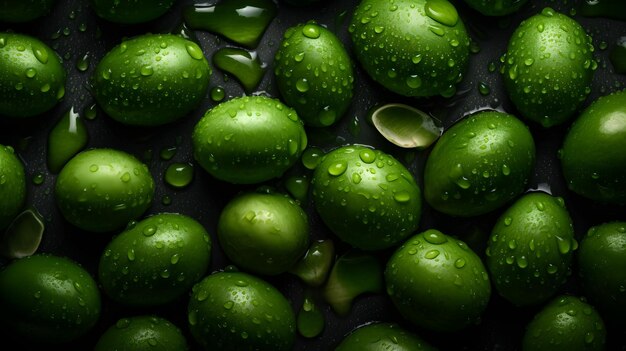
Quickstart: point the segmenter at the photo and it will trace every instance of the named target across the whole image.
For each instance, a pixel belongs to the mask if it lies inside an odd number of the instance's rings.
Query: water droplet
[[[343,174],[347,169],[347,163],[343,161],[340,161],[335,163],[328,167],[328,173],[333,176],[339,176]]]
[[[128,183],[131,179],[130,173],[126,172],[121,176],[121,178],[119,178],[123,181],[121,182]]]
[[[41,46],[37,45],[38,46],[33,45],[32,49],[35,56],[39,62],[46,65],[49,59],[49,55],[47,49]]]
[[[232,309],[234,305],[234,302],[232,301],[228,301],[223,304],[223,307],[228,310]]]
[[[439,232],[435,231],[428,231],[428,232],[424,234],[424,239],[428,242],[435,245],[439,245],[447,242],[448,241],[447,237],[443,234]]]
[[[43,173],[39,172],[35,174],[34,174],[32,179],[32,183],[35,185],[41,185],[45,181],[45,177]]]
[[[481,95],[486,96],[490,94],[490,88],[487,84],[483,82],[479,82],[478,87],[479,91]]]
[[[151,76],[154,72],[152,66],[146,65],[147,66],[143,66],[140,70],[141,75],[144,76]]]
[[[428,259],[434,259],[439,256],[440,252],[441,251],[435,250],[431,250],[427,252],[424,257]]]
[[[157,230],[156,226],[152,225],[149,225],[145,227],[142,232],[144,236],[151,236],[155,234]]]
[[[322,157],[324,154],[322,150],[318,148],[314,147],[310,147],[305,150],[302,155],[302,163],[306,168],[310,170],[314,170],[318,166],[321,161]]]
[[[172,255],[170,260],[171,264],[176,264],[178,263],[180,259],[180,255],[179,254],[175,254],[173,255]]]
[[[87,53],[85,54],[77,60],[76,64],[76,68],[81,72],[84,72],[88,70],[89,66],[89,53]]]
[[[401,191],[394,194],[394,200],[399,203],[404,203],[409,202],[411,198],[409,193],[405,191]]]
[[[458,13],[453,5],[447,1],[439,0],[427,0],[425,7],[425,11],[427,16],[436,21],[447,26],[451,27],[455,26],[459,19]]]
[[[455,261],[455,267],[459,269],[463,268],[466,264],[466,261],[464,259],[460,258]]]
[[[317,25],[311,24],[306,24],[302,29],[302,31],[303,35],[307,37],[313,39],[318,39],[321,33]]]
[[[517,263],[518,267],[522,268],[523,269],[527,267],[528,266],[528,262],[525,256],[521,256],[517,258]]]
[[[359,156],[362,161],[368,164],[369,164],[373,163],[376,159],[376,153],[372,150],[362,150],[361,152],[360,150]]]
[[[219,86],[212,88],[210,94],[211,98],[214,102],[218,102],[222,101],[225,97],[225,92],[224,88],[223,88]]]
[[[570,252],[571,248],[571,244],[570,240],[565,239],[559,236],[555,236],[557,241],[559,252],[562,254],[567,254]]]
[[[509,249],[513,250],[516,249],[517,245],[516,241],[513,239],[509,241],[508,244]]]
[[[309,84],[307,79],[305,78],[300,78],[296,83],[296,88],[299,92],[304,93],[308,91],[309,89]]]
[[[127,257],[129,261],[134,261],[136,256],[135,257],[135,252],[133,248],[130,248],[127,252]]]
[[[193,59],[198,60],[202,60],[204,57],[202,51],[198,45],[192,42],[190,42],[186,44],[186,50],[187,52]]]
[[[194,171],[193,166],[188,163],[174,163],[169,165],[165,173],[165,182],[171,186],[177,188],[183,188],[189,185],[193,179]]]
[[[34,78],[36,76],[37,72],[37,70],[33,68],[28,68],[25,72],[26,77],[30,78]]]

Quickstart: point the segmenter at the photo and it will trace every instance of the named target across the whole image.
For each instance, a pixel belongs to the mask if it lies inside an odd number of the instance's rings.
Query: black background
[[[65,222],[54,204],[53,191],[55,176],[46,169],[47,135],[59,118],[72,107],[79,113],[94,103],[89,91],[89,78],[100,58],[123,38],[151,32],[169,32],[180,23],[182,10],[193,1],[181,0],[164,16],[147,24],[126,26],[109,23],[96,17],[85,0],[59,1],[50,15],[27,24],[0,24],[0,31],[10,30],[38,37],[58,52],[68,73],[65,98],[56,108],[38,117],[20,121],[0,119],[0,144],[14,146],[26,167],[29,187],[27,205],[34,205],[46,218],[46,228],[39,251],[71,257],[95,275],[98,260],[104,247],[115,233],[102,234],[83,232]],[[576,1],[530,1],[517,14],[500,18],[484,17],[457,0],[456,5],[473,40],[479,44],[480,52],[471,56],[468,72],[453,98],[410,99],[388,92],[369,79],[355,60],[356,86],[352,106],[339,124],[325,130],[308,130],[310,144],[328,150],[343,144],[356,143],[371,145],[392,154],[404,162],[422,185],[422,166],[429,152],[400,149],[388,143],[366,121],[367,111],[376,104],[398,102],[409,104],[437,116],[446,128],[472,111],[494,107],[516,114],[503,89],[500,74],[486,69],[491,61],[496,63],[505,50],[509,36],[520,21],[549,6],[567,14],[578,5]],[[193,127],[206,110],[214,106],[208,95],[202,105],[184,119],[166,126],[154,128],[136,128],[117,124],[99,109],[96,120],[86,120],[89,136],[88,148],[111,147],[134,154],[148,164],[157,184],[155,201],[145,215],[163,212],[177,212],[193,217],[203,224],[212,235],[214,247],[210,272],[222,269],[229,263],[220,250],[215,234],[217,217],[225,203],[241,190],[253,190],[256,186],[240,187],[216,181],[196,165],[194,182],[186,189],[176,190],[163,183],[163,175],[168,165],[174,162],[193,162],[190,137]],[[525,326],[541,306],[519,309],[502,300],[495,291],[481,324],[455,334],[437,334],[411,326],[402,319],[384,294],[369,294],[357,298],[349,315],[338,318],[320,297],[317,301],[326,314],[326,329],[318,338],[310,339],[298,338],[295,350],[332,350],[345,335],[358,326],[374,321],[397,322],[442,350],[519,350]],[[562,178],[556,154],[571,121],[547,130],[529,122],[538,149],[535,173],[527,190],[549,190],[553,195],[563,197],[574,221],[576,235],[579,240],[590,226],[613,220],[626,220],[626,209],[592,203],[568,191]],[[347,27],[357,0],[342,0],[301,8],[279,3],[278,15],[270,25],[257,49],[260,59],[268,65],[267,73],[257,90],[278,98],[272,72],[272,58],[286,28],[312,19],[334,31],[351,53]],[[143,314],[156,314],[169,319],[183,330],[193,350],[199,349],[189,334],[186,320],[187,296],[161,308],[131,309],[118,306],[104,296],[101,320],[90,333],[70,344],[57,346],[34,345],[1,331],[2,349],[43,349],[90,350],[102,332],[120,318]],[[618,38],[626,35],[626,23],[604,18],[589,18],[573,15],[592,35],[599,66],[594,78],[592,92],[584,107],[599,96],[623,89],[626,84],[626,76],[615,74],[607,56]],[[482,256],[490,229],[503,209],[471,219],[454,219],[433,211],[425,204],[419,230],[434,228],[463,239]],[[289,273],[274,277],[265,277],[288,297],[295,311],[300,308],[305,286]],[[228,98],[244,95],[243,89],[233,77],[226,77],[213,66],[211,86],[224,86]],[[237,45],[210,33],[195,31],[207,58],[220,47]],[[314,239],[333,237],[314,212],[311,203],[306,203]],[[609,330],[607,349],[626,350],[626,341],[621,330]],[[177,145],[178,150],[172,161],[159,160],[159,150]],[[581,294],[574,273],[560,293]],[[90,65],[86,72],[79,72],[75,61],[88,54]],[[479,82],[485,82],[492,90],[488,96],[481,95],[477,88]],[[30,180],[38,172],[46,176],[43,185],[34,185]],[[383,265],[392,250],[388,250],[377,253]],[[299,164],[287,174],[302,174],[306,171]],[[162,205],[163,195],[171,196],[171,206]],[[282,189],[279,179],[265,184]],[[348,249],[335,239],[339,254]],[[600,42],[608,42],[608,50],[599,50]],[[154,155],[149,160],[143,157],[150,152]],[[8,262],[0,259],[0,267]]]

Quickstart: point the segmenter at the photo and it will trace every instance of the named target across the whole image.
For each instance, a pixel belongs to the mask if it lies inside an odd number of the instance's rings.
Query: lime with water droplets
[[[417,326],[437,331],[457,331],[477,322],[486,308],[491,294],[491,287],[488,274],[480,259],[464,242],[432,229],[409,238],[395,251],[389,260],[385,272],[385,278],[388,295],[402,316]]]
[[[569,189],[586,198],[603,203],[619,205],[626,205],[626,146],[626,91],[621,91],[597,99],[575,120],[564,139],[562,150],[560,154],[562,170]]]
[[[545,127],[549,127],[563,123],[572,116],[585,101],[591,90],[591,83],[596,65],[593,56],[594,49],[591,38],[580,24],[571,18],[548,8],[544,8],[541,12],[523,21],[511,36],[504,59],[503,77],[508,95],[523,117],[538,123]]]
[[[122,151],[111,149],[91,149],[80,153],[73,157],[63,168],[56,179],[55,190],[56,203],[65,219],[72,224],[86,231],[105,232],[121,228],[131,220],[139,217],[150,207],[153,199],[155,184],[147,166],[131,155]]]
[[[93,78],[93,92],[98,103],[109,116],[124,124],[146,126],[162,125],[180,119],[197,107],[207,92],[211,70],[201,48],[195,43],[175,35],[163,34],[145,34],[126,40],[109,51],[96,66]]]
[[[468,63],[470,41],[462,21],[453,5],[446,0],[400,0],[392,2],[373,0],[363,0],[356,8],[349,27],[355,53],[357,58],[367,73],[376,81],[386,88],[401,95],[426,97],[438,95],[449,97],[455,93],[457,84],[463,79]]]
[[[286,298],[272,285],[261,279],[245,273],[235,272],[220,272],[210,275],[194,286],[188,305],[188,321],[191,332],[196,341],[206,350],[239,350],[284,351],[291,350],[296,337],[296,329],[295,314]]]
[[[0,80],[0,116],[16,118],[25,118],[39,115],[50,110],[64,97],[65,89],[66,73],[57,54],[48,46],[37,38],[26,35],[11,33],[0,33]]]
[[[247,193],[238,196],[230,201],[221,212],[218,222],[217,231],[221,247],[230,260],[243,269],[256,273],[274,275],[282,273],[293,267],[306,252],[309,242],[309,235],[308,218],[304,210],[297,205],[294,200],[279,194]]]
[[[338,148],[327,154],[315,170],[311,183],[313,197],[317,211],[326,225],[342,240],[355,247],[367,250],[377,250],[395,246],[417,228],[421,213],[421,192],[412,175],[399,161],[382,151],[359,145],[351,145]]]
[[[513,115],[494,111],[483,111],[466,117],[455,124],[443,133],[433,148],[427,160],[424,172],[424,185],[426,201],[437,210],[449,215],[464,217],[469,217],[487,213],[500,207],[522,193],[533,169],[535,157],[535,148],[533,138],[527,127]]]
[[[287,29],[274,59],[274,72],[281,95],[287,104],[295,109],[306,125],[317,127],[325,127],[337,123],[347,110],[352,100],[354,77],[351,59],[340,41],[332,32],[320,25],[312,23],[298,25]]]
[[[581,242],[578,255],[579,273],[584,291],[590,302],[596,306],[608,322],[613,323],[617,326],[625,326],[624,315],[626,311],[626,271],[620,267],[626,267],[626,221],[611,221],[590,228]]]
[[[87,271],[74,261],[64,257],[45,254],[38,254],[13,261],[0,272],[0,324],[12,333],[20,337],[44,343],[53,344],[66,343],[87,334],[94,326],[100,317],[101,299],[97,284]]]
[[[574,237],[573,223],[567,210],[560,199],[541,192],[525,194],[509,207],[500,217],[493,228],[488,245],[487,266],[491,274],[494,285],[499,294],[512,303],[519,306],[535,305],[545,301],[554,295],[565,282],[571,272],[571,264],[575,250],[578,245]]]
[[[192,137],[195,160],[211,175],[221,180],[237,184],[249,184],[258,183],[278,177],[295,164],[307,144],[307,138],[302,122],[295,111],[278,100],[263,96],[250,96],[237,98],[224,102],[209,110],[195,126]]]
[[[600,351],[605,349],[606,333],[603,320],[593,307],[580,298],[573,296],[561,295],[553,300],[537,313],[527,326],[523,340],[523,351],[552,351],[556,349],[576,351]]]
[[[104,292],[113,300],[122,304],[132,306],[156,306],[170,302],[183,295],[206,274],[210,263],[211,251],[211,240],[203,226],[192,218],[178,214],[157,214],[140,221],[117,236],[106,246],[100,258],[98,276]]]

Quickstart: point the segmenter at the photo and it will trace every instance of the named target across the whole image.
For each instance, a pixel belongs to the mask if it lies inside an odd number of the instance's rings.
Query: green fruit
[[[66,73],[56,53],[44,43],[33,37],[25,35],[10,33],[0,33],[0,80],[0,114],[8,117],[21,118],[39,115],[53,108],[63,97],[65,93],[65,85]]]
[[[291,199],[282,195],[276,194],[246,193],[235,198],[228,203],[221,213],[218,223],[218,237],[223,250],[230,260],[238,266],[255,273],[275,275],[288,271],[306,253],[309,242],[309,231],[307,214]]]
[[[100,258],[99,271],[99,280],[105,293],[114,301],[131,306],[156,306],[171,302],[188,292],[206,273],[210,264],[211,248],[211,240],[203,226],[192,218],[177,214],[157,214],[132,225],[109,243]]]
[[[327,154],[315,170],[311,183],[313,197],[317,211],[326,225],[342,240],[355,247],[366,250],[378,250],[395,246],[411,234],[418,227],[421,214],[421,192],[412,175],[401,163],[391,156],[381,151],[358,145],[341,147]]]
[[[537,192],[524,195],[503,213],[494,226],[487,249],[487,264],[495,287],[501,296],[518,306],[537,304],[545,301],[555,294],[571,274],[570,267],[574,251],[578,246],[574,236],[573,225],[562,198],[556,198],[544,193]]]
[[[599,351],[604,350],[606,335],[603,321],[593,307],[576,297],[563,295],[555,299],[541,310],[528,325],[523,340],[523,351],[552,351],[557,350],[580,351]]]
[[[449,215],[467,217],[488,213],[502,206],[523,192],[534,167],[535,149],[533,138],[527,127],[515,117],[509,114],[489,111],[476,113],[458,122],[447,130],[438,141],[427,159],[424,174],[425,199],[434,209]]]
[[[386,88],[401,95],[426,97],[440,94],[448,97],[453,95],[456,90],[455,85],[461,81],[467,68],[470,42],[464,26],[454,6],[446,0],[397,0],[392,3],[376,0],[363,0],[355,10],[349,28],[357,59],[372,78]]]
[[[155,19],[166,13],[172,6],[175,0],[135,0],[131,1],[127,0],[91,0],[91,5],[97,15],[102,18],[115,23],[132,24],[147,22]]]
[[[609,222],[591,228],[580,244],[578,256],[579,272],[583,288],[590,301],[608,318],[617,325],[626,325],[624,318],[626,314],[626,270],[622,268],[626,266],[626,222]]]
[[[236,272],[232,273],[220,272],[208,276],[194,287],[188,308],[188,318],[190,330],[196,341],[202,345],[205,350],[229,350],[284,351],[291,350],[295,339],[295,318],[294,313],[287,299],[270,284],[260,279],[248,274]]]
[[[352,100],[354,77],[350,58],[339,39],[332,32],[321,26],[314,23],[306,23],[287,29],[282,42],[275,56],[274,69],[277,85],[286,104],[294,107],[300,117],[307,125],[318,127],[330,126],[339,120],[347,110]]]
[[[75,156],[66,164],[57,177],[55,188],[55,196],[57,204],[62,214],[68,222],[86,231],[99,232],[105,232],[114,230],[124,227],[128,222],[141,216],[151,205],[154,194],[154,182],[147,166],[131,155],[121,151],[110,149],[93,149],[82,152]]]
[[[180,329],[165,319],[154,316],[137,316],[129,318],[124,318],[117,321],[115,325],[108,328],[100,337],[93,351],[184,351],[188,350],[187,342]]]
[[[417,326],[436,331],[456,331],[478,322],[490,299],[491,287],[488,275],[479,257],[463,242],[432,229],[410,238],[389,259],[385,273],[387,292],[400,314]]]
[[[19,23],[24,22],[28,22],[48,14],[57,1],[55,0],[0,0],[0,22]]]
[[[626,145],[626,91],[622,91],[598,99],[588,107],[572,125],[565,138],[560,155],[563,173],[570,190],[595,201],[620,205],[626,205]]]
[[[525,4],[529,0],[464,0],[468,5],[478,11],[484,15],[489,16],[503,16],[512,13],[516,11]]]
[[[524,118],[540,123],[544,128],[560,124],[569,119],[584,102],[591,91],[591,83],[596,65],[592,55],[594,50],[591,38],[581,26],[574,20],[549,8],[544,8],[542,12],[523,21],[512,35],[504,58],[503,77],[508,95]]]
[[[302,122],[295,111],[278,100],[262,96],[250,96],[233,99],[220,104],[208,111],[195,127],[192,137],[195,158],[204,169],[217,179],[238,184],[250,184],[263,182],[280,176],[296,163],[307,144],[307,138]]]
[[[397,324],[387,323],[375,323],[362,326],[353,331],[347,336],[343,340],[334,351],[435,351],[436,349],[426,343],[416,335],[412,334],[401,328]]]
[[[122,123],[130,125],[151,126],[161,125],[175,121],[188,114],[197,107],[207,92],[211,70],[201,48],[195,43],[175,35],[165,34],[156,35],[146,34],[125,41],[108,52],[96,67],[93,79],[94,94],[98,103],[110,117]]]
[[[0,145],[0,199],[3,199],[0,202],[0,232],[7,227],[23,207],[26,197],[26,182],[23,164],[15,153],[13,148],[9,146]]]
[[[0,323],[10,332],[33,341],[48,343],[63,343],[76,339],[91,330],[98,320],[100,315],[101,302],[97,284],[86,270],[68,258],[40,254],[13,261],[0,272]]]

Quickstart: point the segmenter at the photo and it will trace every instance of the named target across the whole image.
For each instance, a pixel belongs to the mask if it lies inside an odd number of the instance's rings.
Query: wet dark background
[[[104,247],[115,233],[102,234],[83,232],[65,222],[54,204],[53,191],[55,176],[46,169],[47,135],[57,121],[71,108],[80,113],[94,103],[89,91],[89,78],[100,58],[123,38],[151,32],[169,32],[179,24],[183,8],[192,4],[190,0],[179,0],[168,13],[156,21],[140,25],[116,25],[97,18],[85,0],[59,1],[49,16],[27,24],[14,25],[0,23],[0,31],[10,30],[38,37],[58,52],[68,73],[65,98],[56,108],[40,116],[24,121],[0,120],[0,144],[14,146],[26,167],[29,187],[27,205],[34,205],[46,219],[46,228],[39,251],[67,256],[78,262],[95,276],[98,260]],[[356,62],[356,88],[352,106],[338,125],[325,130],[309,130],[310,144],[327,150],[348,143],[368,144],[392,154],[405,163],[422,184],[422,166],[429,150],[418,152],[395,147],[382,138],[366,121],[367,111],[376,104],[396,102],[406,103],[438,116],[446,128],[470,112],[494,107],[516,113],[503,90],[500,73],[487,70],[490,62],[496,63],[506,48],[508,38],[520,21],[538,12],[546,5],[571,15],[578,1],[530,1],[516,14],[501,18],[484,17],[457,0],[456,5],[473,40],[478,44],[480,51],[471,55],[468,72],[453,98],[410,99],[387,92],[368,78]],[[222,269],[229,263],[220,250],[215,234],[217,217],[227,201],[240,191],[253,189],[257,186],[235,186],[217,181],[197,166],[192,184],[181,191],[170,187],[162,180],[165,170],[172,162],[193,162],[190,135],[195,124],[206,110],[215,105],[207,94],[201,106],[185,118],[170,125],[154,128],[136,128],[117,124],[99,109],[96,120],[86,120],[89,136],[88,148],[113,147],[133,154],[148,163],[157,185],[155,201],[145,215],[163,212],[177,212],[193,217],[202,223],[212,235],[214,245],[211,272]],[[320,291],[315,291],[318,305],[325,313],[327,320],[325,332],[315,339],[298,338],[295,350],[332,350],[353,328],[374,321],[397,322],[442,350],[519,350],[525,326],[541,306],[518,309],[499,298],[495,292],[481,324],[455,334],[437,334],[411,326],[402,319],[384,294],[370,294],[358,297],[349,316],[339,317],[322,301]],[[543,190],[564,198],[574,222],[577,238],[581,238],[590,226],[613,220],[626,220],[626,209],[592,203],[568,191],[564,183],[556,155],[569,124],[546,130],[529,123],[538,150],[536,168],[528,190]],[[300,9],[279,2],[278,17],[273,20],[257,49],[260,59],[268,65],[267,73],[256,91],[278,97],[272,75],[272,58],[286,28],[312,19],[334,31],[351,51],[347,27],[357,0],[330,1]],[[143,314],[155,314],[169,319],[184,331],[193,350],[199,349],[189,334],[186,320],[187,296],[161,308],[135,309],[121,307],[104,297],[101,320],[90,333],[70,344],[54,347],[28,344],[28,340],[16,340],[5,331],[0,331],[3,345],[0,349],[46,349],[91,350],[102,332],[120,318]],[[584,106],[600,96],[626,87],[626,76],[615,74],[607,56],[618,38],[626,35],[626,23],[604,18],[588,18],[572,15],[592,34],[599,66],[594,78],[592,94]],[[503,209],[473,219],[453,219],[433,211],[425,203],[420,230],[435,228],[465,240],[482,256],[490,229]],[[287,296],[296,312],[301,306],[305,287],[295,276],[285,274],[267,279]],[[228,98],[244,95],[243,89],[233,77],[226,77],[212,65],[211,87],[223,86]],[[237,45],[210,33],[195,31],[207,58],[220,47]],[[314,212],[311,202],[307,204],[314,239],[333,237]],[[621,330],[609,330],[608,350],[626,350],[626,341]],[[574,274],[560,292],[578,294],[580,290]],[[169,162],[159,159],[160,150],[177,146],[176,155]],[[77,70],[76,62],[86,55],[90,64],[86,72]],[[489,95],[481,95],[477,87],[480,82],[486,83],[491,91]],[[35,185],[30,181],[37,173],[46,176],[42,185]],[[392,251],[377,252],[383,265]],[[307,172],[299,165],[287,173],[299,175]],[[279,179],[265,184],[283,189]],[[338,254],[348,249],[336,241]],[[162,203],[164,195],[172,199],[170,206]],[[0,259],[0,267],[8,262]]]

